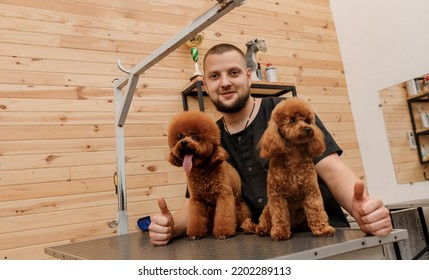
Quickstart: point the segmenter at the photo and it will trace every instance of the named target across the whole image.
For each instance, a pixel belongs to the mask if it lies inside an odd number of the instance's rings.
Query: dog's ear
[[[307,150],[310,156],[312,157],[316,157],[321,155],[325,150],[325,143],[323,134],[320,129],[316,126],[313,127],[314,131],[314,138],[308,143]]]
[[[226,150],[224,149],[220,146],[215,146],[209,163],[210,165],[214,165],[219,164],[227,160],[228,156],[229,156]]]
[[[261,147],[260,156],[266,158],[270,158],[279,153],[283,153],[285,149],[285,145],[282,141],[281,137],[278,131],[278,127],[276,123],[275,122],[271,120],[269,123],[268,127],[262,136],[259,145],[260,149]]]
[[[170,152],[169,156],[168,157],[168,161],[173,165],[178,167],[182,167],[183,163],[183,162],[172,153]]]

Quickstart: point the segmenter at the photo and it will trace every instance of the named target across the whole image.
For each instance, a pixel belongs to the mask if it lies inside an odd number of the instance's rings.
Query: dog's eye
[[[311,124],[311,122],[310,118],[306,118],[305,121],[305,123],[310,124]]]
[[[293,117],[289,119],[289,123],[295,123],[297,121],[296,118]]]
[[[178,139],[180,140],[184,138],[185,138],[185,134],[181,133],[178,135]]]
[[[193,140],[198,142],[199,140],[200,142],[200,137],[197,135],[192,135],[192,137],[191,137]]]

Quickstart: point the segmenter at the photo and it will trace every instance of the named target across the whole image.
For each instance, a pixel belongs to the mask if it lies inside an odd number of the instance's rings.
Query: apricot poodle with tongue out
[[[187,236],[192,240],[204,237],[211,232],[216,239],[224,239],[235,235],[237,229],[241,227],[245,232],[254,233],[256,227],[251,220],[251,212],[241,195],[241,182],[238,172],[227,162],[228,154],[220,145],[220,130],[214,121],[207,114],[196,111],[189,111],[178,114],[171,120],[168,130],[168,142],[171,152],[168,159],[173,166],[183,167],[186,173],[190,197],[189,210],[189,217],[187,227]]]

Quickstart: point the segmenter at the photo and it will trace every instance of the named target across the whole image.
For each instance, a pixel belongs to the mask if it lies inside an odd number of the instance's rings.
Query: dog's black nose
[[[308,135],[312,133],[312,128],[308,127],[307,126],[304,130],[304,132]]]
[[[184,140],[182,141],[181,142],[181,146],[184,148],[188,147],[188,141]]]

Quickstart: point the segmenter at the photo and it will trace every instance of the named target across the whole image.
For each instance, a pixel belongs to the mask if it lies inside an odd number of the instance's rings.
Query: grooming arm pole
[[[130,85],[129,80],[138,79],[137,77],[182,45],[187,41],[216,21],[234,8],[239,6],[245,2],[245,0],[233,0],[224,7],[220,4],[217,4],[202,15],[194,20],[186,27],[172,38],[135,66],[129,71],[129,74],[115,81],[114,84],[115,88],[122,89],[128,82],[128,87],[125,98],[123,101],[122,107],[118,121],[116,124],[120,126],[124,125],[128,111],[137,83]]]
[[[116,148],[117,150],[117,170],[118,182],[117,186],[118,202],[118,212],[116,224],[118,225],[119,234],[124,234],[128,233],[128,222],[125,175],[124,125],[128,114],[129,108],[139,80],[139,75],[143,73],[197,34],[206,28],[233,9],[243,4],[247,0],[217,0],[219,3],[215,5],[201,16],[192,21],[189,25],[135,66],[129,70],[124,69],[118,59],[118,67],[128,74],[123,77],[114,81],[115,103]],[[128,86],[123,97],[122,91],[125,86]]]
[[[116,220],[116,225],[118,229],[118,232],[120,235],[128,233],[128,220],[126,191],[125,176],[125,154],[124,131],[124,126],[116,126],[116,142],[117,164],[117,173],[116,188],[116,192],[118,196],[118,210]],[[120,89],[115,88],[114,95],[115,93],[115,110],[119,111],[121,107],[123,97],[122,92]],[[115,122],[117,121],[118,113],[115,117]]]

